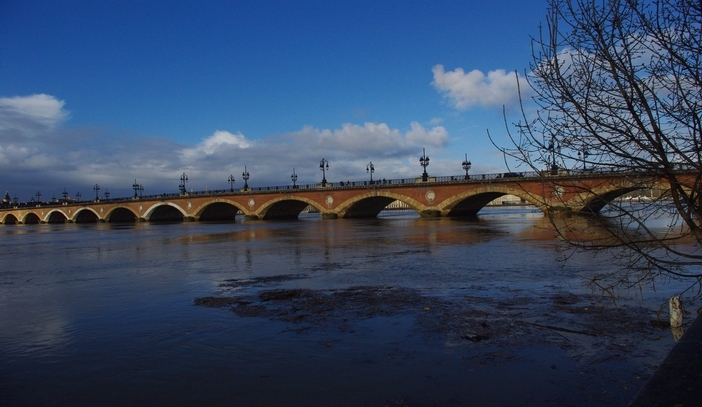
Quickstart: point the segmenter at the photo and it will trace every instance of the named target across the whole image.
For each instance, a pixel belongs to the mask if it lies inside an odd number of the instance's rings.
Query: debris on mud
[[[267,284],[301,279],[309,277],[305,274],[290,274],[286,275],[263,276],[246,279],[231,279],[225,280],[225,283],[218,284],[221,287],[235,288],[259,285],[265,285]]]
[[[567,350],[577,348],[579,343],[591,353],[597,349],[633,352],[641,337],[660,335],[663,327],[651,322],[649,310],[639,307],[603,305],[597,302],[597,297],[585,294],[555,293],[550,296],[535,296],[525,292],[510,292],[506,296],[469,289],[447,295],[432,295],[432,291],[392,286],[356,286],[338,289],[275,288],[270,286],[278,283],[307,277],[300,274],[241,280],[228,280],[219,287],[236,289],[231,296],[197,298],[194,304],[209,307],[228,308],[241,317],[258,317],[306,325],[304,329],[336,329],[342,332],[351,330],[354,323],[370,318],[406,315],[414,317],[415,331],[428,340],[441,340],[448,346],[494,346],[508,348],[543,344]]]

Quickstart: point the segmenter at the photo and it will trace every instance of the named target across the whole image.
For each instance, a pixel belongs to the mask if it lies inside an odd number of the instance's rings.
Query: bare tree
[[[694,278],[698,283],[702,274],[702,203],[701,194],[702,160],[702,3],[698,0],[552,0],[547,13],[547,24],[533,41],[533,59],[527,76],[532,97],[521,104],[522,120],[507,129],[513,146],[500,148],[505,155],[534,170],[541,171],[544,177],[567,176],[576,181],[603,172],[632,174],[630,187],[596,198],[610,204],[594,216],[560,219],[553,217],[553,224],[561,237],[578,249],[610,252],[621,266],[608,275],[597,276],[592,282],[608,287],[649,282],[662,275]],[[634,205],[620,196],[640,188],[647,191],[645,198]]]

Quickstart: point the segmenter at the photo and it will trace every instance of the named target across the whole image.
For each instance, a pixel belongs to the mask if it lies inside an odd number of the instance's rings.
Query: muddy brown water
[[[381,218],[368,220],[322,220],[310,215],[296,221],[113,225],[0,225],[0,406],[244,405],[249,406],[569,406],[626,406],[674,344],[661,307],[682,285],[664,280],[655,287],[618,292],[613,299],[584,285],[596,273],[612,270],[608,259],[576,254],[565,264],[556,260],[570,252],[549,230],[540,213],[530,208],[491,208],[474,220],[420,219],[407,212],[383,213]]]

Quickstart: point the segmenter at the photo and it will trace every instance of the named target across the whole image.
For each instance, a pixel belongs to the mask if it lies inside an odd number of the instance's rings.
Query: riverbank
[[[684,335],[676,344],[648,382],[644,386],[632,402],[629,407],[652,407],[661,406],[692,407],[700,405],[702,398],[702,318],[697,317],[690,325]]]

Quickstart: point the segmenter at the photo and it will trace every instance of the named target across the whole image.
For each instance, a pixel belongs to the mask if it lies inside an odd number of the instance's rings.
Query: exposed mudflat
[[[649,309],[628,305],[617,306],[608,298],[595,295],[562,292],[536,297],[525,291],[484,292],[478,287],[440,293],[396,286],[356,286],[340,289],[275,288],[275,284],[307,277],[301,274],[273,276],[242,280],[229,280],[220,284],[221,292],[216,296],[195,298],[195,305],[229,309],[238,316],[263,318],[291,323],[289,329],[302,333],[310,330],[323,331],[339,338],[354,331],[359,322],[379,317],[411,316],[413,320],[412,334],[420,336],[426,346],[462,347],[472,351],[461,354],[461,361],[467,365],[497,365],[524,357],[521,350],[534,348],[543,349],[558,349],[565,352],[584,374],[594,378],[612,362],[624,362],[657,354],[650,346],[664,335],[671,335],[669,324]],[[640,387],[656,366],[651,365],[634,376],[608,371],[606,380],[615,380],[618,387],[628,394],[630,389]],[[623,404],[626,396],[613,394],[609,388],[599,401]],[[580,388],[584,391],[591,392],[598,383],[587,379]],[[416,405],[406,400],[397,405]],[[550,369],[559,369],[553,363]]]

